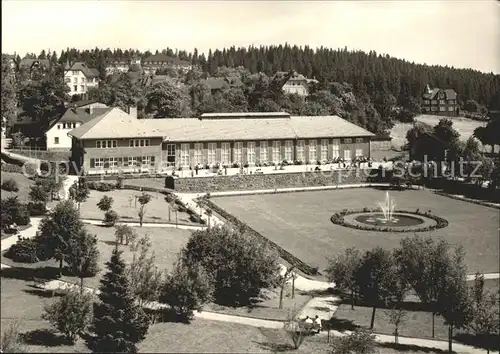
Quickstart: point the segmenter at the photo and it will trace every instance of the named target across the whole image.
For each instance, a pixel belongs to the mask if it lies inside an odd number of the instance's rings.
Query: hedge
[[[299,259],[275,243],[259,233],[217,205],[207,198],[199,198],[195,201],[198,203],[205,204],[210,209],[218,214],[243,232],[248,234],[262,241],[270,247],[278,252],[281,258],[307,275],[314,275],[319,274],[317,267],[312,267]]]

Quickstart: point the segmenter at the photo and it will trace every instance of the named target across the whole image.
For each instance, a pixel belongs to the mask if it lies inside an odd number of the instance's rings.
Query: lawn
[[[29,196],[30,186],[35,184],[34,182],[22,174],[20,173],[7,172],[1,171],[1,180],[2,184],[5,180],[14,179],[17,183],[19,190],[18,192],[9,192],[2,190],[1,193],[3,198],[14,196],[18,196],[18,199],[23,202],[29,202]]]
[[[113,198],[114,202],[112,207],[124,222],[131,221],[139,221],[138,213],[140,204],[135,198],[143,194],[139,191],[127,190],[117,190],[106,192],[101,192],[92,190],[88,199],[80,207],[80,211],[82,219],[103,219],[104,213],[98,209],[96,205],[100,200],[105,195]],[[144,223],[155,222],[175,223],[176,218],[174,210],[170,212],[170,220],[169,217],[169,206],[163,194],[159,193],[149,193],[152,197],[151,201],[147,204],[144,219]],[[189,215],[185,212],[178,212],[177,215],[178,222],[184,224],[193,224],[189,219]]]
[[[412,233],[392,233],[357,230],[335,225],[329,220],[333,214],[344,209],[361,209],[365,207],[376,207],[379,201],[384,201],[385,191],[369,188],[324,191],[242,196],[234,197],[217,197],[211,198],[215,203],[247,224],[251,227],[310,265],[319,266],[320,272],[327,267],[327,258],[352,247],[364,250],[379,246],[390,249],[398,246],[402,238],[412,236]],[[430,233],[434,238],[442,238],[453,244],[461,244],[467,253],[466,258],[468,273],[483,272],[498,272],[498,261],[499,253],[497,231],[499,214],[498,210],[441,196],[423,190],[391,191],[398,209],[415,210],[430,210],[435,214],[448,220],[450,226]]]
[[[160,228],[134,227],[139,237],[148,235],[152,244],[152,249],[155,253],[156,259],[156,264],[160,270],[165,270],[170,271],[177,259],[179,253],[191,235],[191,231],[173,228]],[[105,264],[111,257],[111,253],[115,246],[114,228],[91,225],[86,225],[87,230],[92,233],[97,235],[98,239],[98,247],[100,254],[99,258],[101,271],[96,277],[84,279],[85,286],[96,288],[99,286],[99,279],[106,270]],[[9,259],[2,256],[1,262],[12,266],[24,268],[26,273],[30,272],[33,268],[39,268],[38,273],[46,272],[46,274],[55,274],[59,262],[52,260],[30,264],[15,263]],[[123,245],[119,248],[123,250],[124,261],[129,265],[132,260],[133,254],[129,246]],[[62,279],[79,284],[79,279],[65,274]]]
[[[138,345],[140,352],[193,352],[200,353],[204,352],[223,353],[237,352],[268,353],[277,352],[301,354],[316,352],[326,352],[328,346],[325,336],[307,338],[299,350],[292,350],[292,342],[284,331],[259,328],[230,323],[195,319],[190,324],[172,323],[159,323],[150,327],[146,339]],[[75,345],[71,346],[63,343],[59,335],[55,333],[49,323],[41,318],[44,304],[49,303],[55,299],[44,297],[44,293],[38,293],[22,280],[2,278],[1,297],[1,322],[2,332],[6,331],[10,324],[17,323],[23,339],[22,348],[23,352],[64,353],[90,353],[83,340],[79,339]],[[413,354],[428,353],[439,353],[439,351],[411,349],[406,347],[403,351],[393,350],[389,344],[380,347],[380,353],[393,354],[400,353]]]

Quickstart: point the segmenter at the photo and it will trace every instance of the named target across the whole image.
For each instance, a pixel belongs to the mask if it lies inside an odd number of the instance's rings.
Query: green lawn
[[[98,209],[96,205],[100,200],[105,195],[113,198],[114,202],[112,207],[124,222],[131,221],[138,221],[139,204],[135,199],[143,193],[138,191],[128,190],[117,190],[106,192],[101,192],[92,190],[89,197],[85,202],[81,204],[80,209],[81,217],[91,219],[103,219],[104,213]],[[176,219],[175,212],[171,211],[169,216],[169,206],[165,199],[164,195],[160,193],[150,193],[152,198],[146,207],[146,213],[144,217],[144,222],[170,222],[175,223]],[[189,219],[189,215],[185,212],[177,212],[177,218],[179,223],[188,224],[193,224]]]
[[[158,228],[134,227],[139,237],[148,235],[152,244],[152,249],[155,253],[156,259],[156,264],[160,270],[165,270],[170,271],[177,259],[179,253],[191,235],[191,231],[172,228]],[[96,277],[84,279],[85,285],[96,289],[99,285],[99,280],[101,275],[106,271],[105,264],[110,259],[112,251],[115,246],[114,242],[115,238],[114,233],[115,229],[111,227],[104,227],[86,224],[86,228],[90,232],[97,235],[98,239],[98,247],[100,254],[100,265],[101,271]],[[13,262],[9,259],[2,256],[1,262],[15,267],[30,268],[44,268],[50,274],[54,274],[58,265],[57,261],[52,260],[30,264],[22,264]],[[121,245],[120,247],[123,251],[123,257],[128,265],[132,261],[133,255],[129,246]],[[71,276],[65,275],[63,280],[79,283],[79,279]],[[25,272],[29,272],[28,268]]]
[[[138,345],[140,352],[160,352],[230,353],[235,352],[270,353],[277,352],[302,354],[327,352],[326,336],[307,338],[301,347],[297,350],[293,350],[292,341],[284,331],[258,328],[230,323],[195,319],[190,324],[172,323],[159,323],[150,327],[146,339]],[[1,297],[1,324],[2,332],[6,331],[10,324],[17,323],[23,341],[21,351],[26,352],[59,353],[90,353],[83,340],[79,339],[74,346],[63,344],[60,338],[47,321],[41,319],[44,304],[50,303],[55,298],[46,298],[39,294],[22,280],[2,278]],[[418,348],[408,348],[398,351],[386,345],[379,348],[380,353],[388,354],[407,353],[405,354],[438,353],[440,351],[426,350],[418,350]]]
[[[6,172],[2,171],[0,175],[1,180],[2,184],[5,180],[14,179],[17,183],[19,190],[18,192],[9,192],[1,190],[2,198],[6,198],[12,196],[18,196],[18,199],[23,202],[29,202],[29,196],[30,186],[35,184],[34,182],[22,174],[20,173]]]
[[[333,214],[344,209],[361,209],[365,207],[375,207],[385,198],[385,191],[369,188],[339,190],[227,197],[214,197],[212,201],[282,247],[309,264],[319,266],[320,272],[327,267],[327,258],[350,247],[361,249],[369,249],[379,246],[390,249],[398,246],[402,238],[413,235],[409,233],[392,233],[357,230],[335,225],[329,220]],[[498,272],[498,263],[499,253],[497,232],[498,224],[498,210],[437,195],[426,190],[391,191],[398,209],[415,210],[428,210],[448,220],[450,226],[430,233],[434,238],[442,238],[453,244],[461,244],[467,253],[468,273],[483,272]]]

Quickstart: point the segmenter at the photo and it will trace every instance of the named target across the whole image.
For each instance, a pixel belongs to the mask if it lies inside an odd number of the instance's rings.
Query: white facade
[[[66,123],[62,122],[59,122],[56,124],[46,132],[46,140],[47,150],[51,150],[60,149],[69,150],[72,145],[72,139],[68,135],[69,132],[82,124],[78,122],[70,122]]]
[[[283,91],[288,94],[297,94],[301,96],[306,96],[308,95],[307,82],[306,80],[297,80],[291,79],[283,85]]]
[[[65,71],[64,78],[66,83],[70,89],[69,95],[72,96],[78,94],[83,94],[87,93],[89,87],[98,87],[98,78],[95,77],[91,78],[87,78],[82,70],[70,70]]]

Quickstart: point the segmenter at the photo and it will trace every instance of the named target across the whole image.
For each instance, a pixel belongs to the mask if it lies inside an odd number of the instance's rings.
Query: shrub
[[[38,254],[38,246],[37,242],[33,239],[28,238],[24,238],[19,236],[17,242],[8,249],[5,255],[8,259],[9,258],[15,262],[24,263],[35,263],[39,261]]]
[[[108,226],[114,226],[114,225],[118,220],[119,216],[118,215],[115,211],[111,210],[108,210],[105,214],[104,219],[104,223]]]
[[[42,316],[43,319],[47,320],[72,343],[74,343],[79,335],[82,335],[90,324],[92,320],[92,313],[93,299],[91,294],[85,292],[75,291],[69,291],[67,294],[44,308],[44,313]]]
[[[47,212],[46,204],[45,203],[40,201],[36,202],[31,201],[27,203],[27,208],[29,212],[30,216],[35,217],[45,215]]]
[[[173,274],[167,275],[165,283],[159,298],[160,302],[169,305],[182,320],[190,320],[195,310],[200,310],[203,304],[211,300],[212,289],[210,276],[202,267],[196,266],[188,267],[179,262],[172,273]]]
[[[17,182],[13,179],[12,178],[5,180],[1,185],[1,189],[6,191],[9,192],[18,192],[19,190],[19,188]]]
[[[217,303],[227,305],[237,305],[248,304],[259,295],[261,289],[277,285],[279,272],[278,255],[265,244],[256,238],[243,234],[239,231],[226,227],[215,227],[208,229],[194,232],[182,252],[182,262],[189,267],[202,266],[213,280],[214,296]]]
[[[100,191],[103,192],[107,192],[116,189],[116,184],[107,183],[99,182],[94,182],[90,181],[92,182],[87,182],[88,189]]]
[[[20,225],[28,225],[30,222],[30,217],[28,209],[26,205],[21,203],[16,196],[1,200],[1,224],[3,228],[8,226],[13,223]]]
[[[13,173],[22,173],[22,167],[14,164],[6,163],[2,163],[1,166],[1,171]]]

